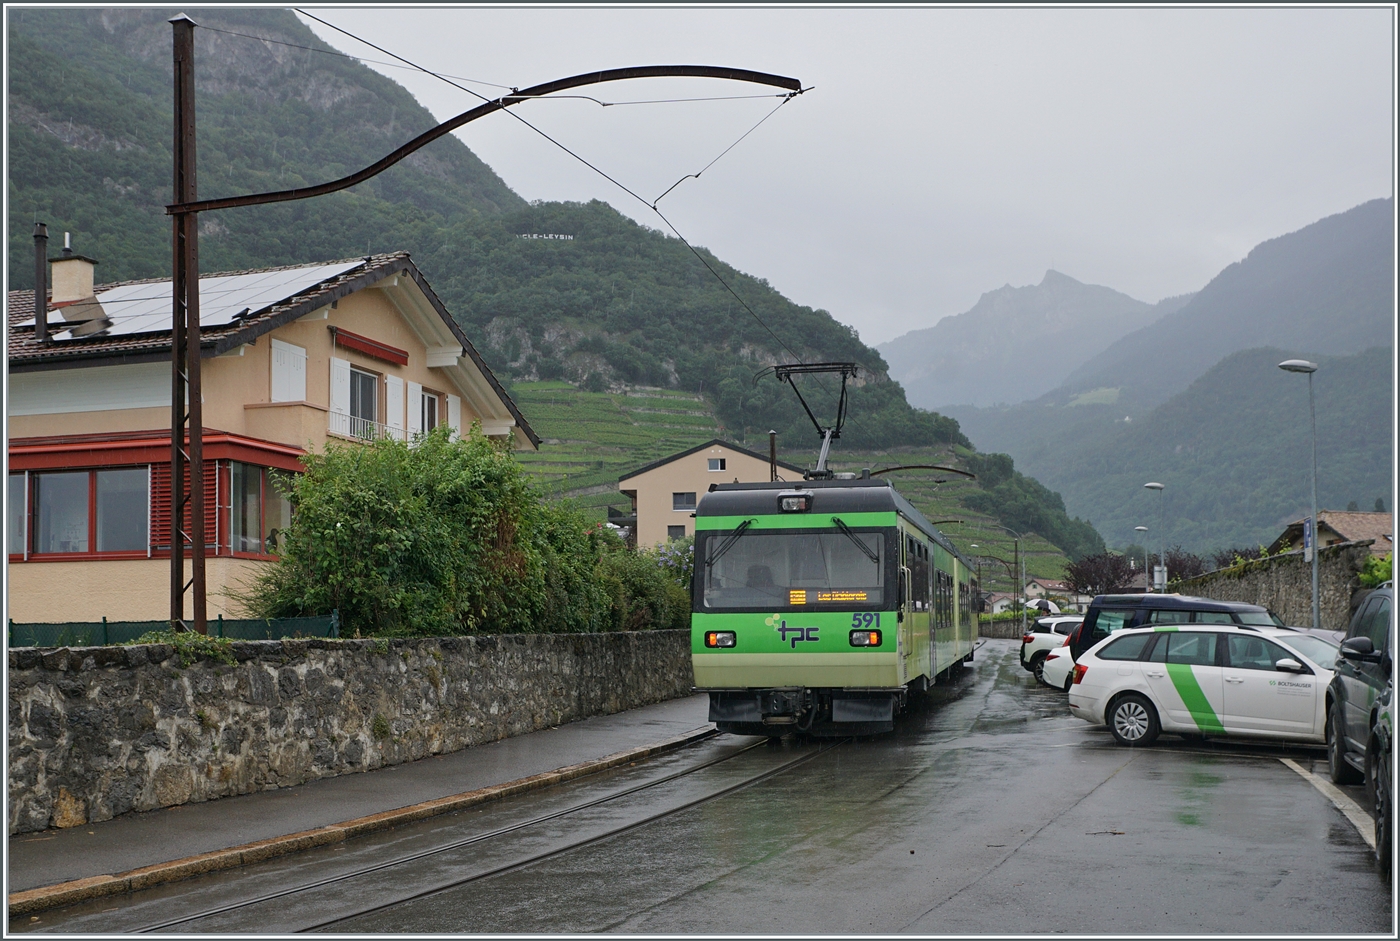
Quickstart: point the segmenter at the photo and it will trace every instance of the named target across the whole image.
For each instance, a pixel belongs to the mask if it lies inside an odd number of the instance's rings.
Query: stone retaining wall
[[[1020,639],[1024,633],[1019,619],[1013,620],[982,622],[978,628],[978,637],[1004,639]],[[1026,628],[1028,629],[1038,615],[1032,616],[1027,614]]]
[[[1302,550],[1295,551],[1243,564],[1172,584],[1172,591],[1219,600],[1265,605],[1289,625],[1308,626],[1312,625],[1311,600],[1311,561],[1304,561]],[[1343,631],[1348,626],[1353,608],[1353,598],[1360,586],[1358,576],[1370,554],[1371,540],[1337,544],[1321,549],[1319,555],[1319,590],[1321,627]]]
[[[116,815],[299,784],[309,780],[396,764],[569,722],[686,695],[693,685],[688,630],[577,635],[519,635],[381,640],[290,640],[233,643],[233,664],[205,659],[186,664],[171,645],[48,649],[20,648],[9,650],[9,833],[76,826]]]

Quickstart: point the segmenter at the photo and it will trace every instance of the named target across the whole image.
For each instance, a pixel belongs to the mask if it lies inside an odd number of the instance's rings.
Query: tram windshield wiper
[[[875,564],[879,565],[879,555],[866,544],[838,517],[832,517],[833,523]]]
[[[726,538],[706,561],[706,566],[711,567],[725,554],[753,523],[754,519],[746,519]]]

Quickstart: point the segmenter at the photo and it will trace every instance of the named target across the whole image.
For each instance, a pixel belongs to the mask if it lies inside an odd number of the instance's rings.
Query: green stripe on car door
[[[1209,732],[1224,733],[1223,725],[1215,713],[1188,664],[1167,663],[1166,669],[1178,694],[1202,733]]]

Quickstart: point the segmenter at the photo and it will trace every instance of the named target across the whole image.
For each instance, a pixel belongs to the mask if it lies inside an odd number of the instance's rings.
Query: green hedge
[[[456,441],[444,426],[410,444],[386,439],[367,444],[329,445],[324,454],[304,457],[305,471],[289,484],[294,522],[283,537],[279,561],[265,568],[242,601],[250,613],[265,617],[306,616],[339,610],[342,635],[443,635],[477,633],[553,633],[682,628],[689,624],[688,590],[662,563],[657,551],[632,551],[603,523],[590,523],[574,505],[543,501],[507,447],[483,437],[478,429]]]

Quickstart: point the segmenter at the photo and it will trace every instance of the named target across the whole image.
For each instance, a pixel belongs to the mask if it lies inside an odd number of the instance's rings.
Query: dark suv
[[[1392,683],[1392,638],[1393,586],[1388,582],[1367,596],[1354,614],[1336,662],[1334,675],[1327,692],[1328,766],[1332,782],[1340,784],[1357,784],[1367,778],[1368,763],[1373,765],[1378,738],[1377,727],[1380,708]]]
[[[1154,594],[1100,595],[1094,598],[1085,616],[1083,625],[1071,636],[1068,646],[1075,661],[1087,650],[1111,634],[1129,628],[1193,623],[1250,625],[1271,628],[1284,626],[1282,622],[1264,607],[1252,604],[1221,601],[1185,595]]]

